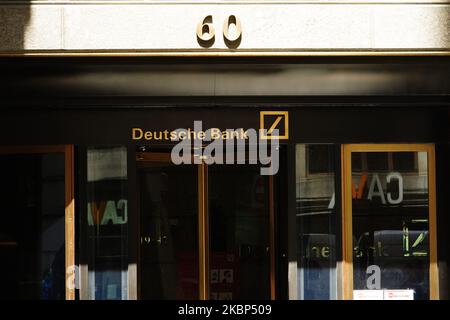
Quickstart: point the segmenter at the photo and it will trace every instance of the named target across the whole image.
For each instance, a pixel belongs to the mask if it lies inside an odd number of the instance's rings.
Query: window
[[[84,221],[87,225],[88,270],[89,298],[98,300],[107,299],[128,299],[128,241],[127,237],[128,219],[127,178],[127,151],[125,147],[90,147],[87,151],[87,216]]]
[[[346,246],[344,257],[349,266],[344,279],[353,290],[344,293],[346,298],[365,299],[408,299],[421,300],[438,298],[437,276],[434,192],[434,150],[432,146],[424,145],[345,145],[344,150],[344,177],[345,185],[344,196],[346,209],[344,214]],[[368,164],[367,169],[353,168],[354,159],[363,159]]]
[[[336,242],[335,223],[336,217],[335,194],[335,165],[334,158],[335,150],[333,145],[313,145],[297,144],[296,149],[296,205],[297,237],[298,298],[307,300],[320,299],[336,299]]]

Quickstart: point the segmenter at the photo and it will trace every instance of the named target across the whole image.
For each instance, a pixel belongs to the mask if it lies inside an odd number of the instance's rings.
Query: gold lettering
[[[167,130],[159,131],[145,131],[140,128],[132,128],[132,140],[138,140],[142,139],[149,140],[176,140],[195,139],[204,140],[207,136],[205,131],[195,131],[190,128],[183,131],[171,131]],[[225,140],[232,139],[248,139],[248,131],[241,128],[234,130],[228,130],[222,131],[218,128],[211,128],[209,132],[211,140],[221,139]]]
[[[178,135],[179,139],[182,140],[186,139],[186,132],[182,131],[184,132],[179,132]]]
[[[214,42],[215,34],[215,30],[213,24],[213,19],[211,15],[207,15],[202,21],[198,23],[196,31],[197,36],[197,40],[202,47],[210,47]]]
[[[321,253],[323,258],[328,258],[330,253],[330,251],[329,247],[322,247]]]
[[[187,138],[190,139],[195,139],[196,135],[195,131],[193,131],[189,128],[188,127],[187,134]]]
[[[230,48],[235,48],[240,44],[240,40],[242,35],[242,29],[241,24],[239,18],[234,15],[229,15],[231,16],[227,17],[224,23],[223,28],[223,35],[226,45]],[[236,25],[235,26],[235,32],[232,36],[230,33],[229,26],[232,24]]]
[[[217,128],[212,128],[211,131],[211,139],[220,139],[221,137],[221,131]]]
[[[156,140],[162,140],[162,134],[164,134],[160,131],[158,132],[154,132],[154,137],[152,137]]]
[[[144,135],[144,138],[147,140],[151,140],[152,138],[152,132],[148,131],[146,131]]]
[[[312,256],[316,256],[314,257],[318,258],[320,257],[320,251],[318,247],[312,247],[311,250]]]
[[[142,129],[138,128],[133,128],[132,131],[132,138],[133,140],[137,140],[142,139],[143,133]],[[138,135],[139,133],[139,137]]]

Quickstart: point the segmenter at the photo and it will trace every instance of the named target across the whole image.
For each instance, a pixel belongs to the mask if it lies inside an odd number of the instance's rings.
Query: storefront
[[[8,214],[2,225],[2,256],[4,274],[13,274],[4,293],[20,298],[149,299],[385,299],[393,298],[436,299],[447,297],[447,181],[449,110],[446,95],[430,94],[415,99],[407,96],[426,91],[438,93],[448,89],[448,62],[444,59],[426,63],[427,68],[434,70],[432,85],[427,77],[411,77],[424,63],[412,58],[399,67],[390,60],[379,60],[375,63],[326,63],[324,59],[287,65],[260,60],[257,69],[263,73],[276,68],[312,81],[314,74],[329,70],[331,80],[319,75],[322,85],[320,95],[298,96],[265,96],[147,97],[123,96],[113,99],[104,96],[105,87],[97,87],[83,79],[69,87],[61,84],[61,76],[47,62],[10,60],[4,66],[10,82],[4,86],[3,96],[13,107],[3,107],[0,127],[3,180],[2,201]],[[270,165],[261,155],[252,153],[250,129],[279,128],[278,165],[274,175],[263,175],[261,169]],[[224,69],[230,80],[216,86],[216,91],[222,90],[238,75],[244,73],[254,81],[261,75],[248,75],[254,67],[245,63],[220,61],[206,70],[214,69],[218,78]],[[170,153],[177,144],[171,135],[182,127],[192,149],[191,162],[176,165]],[[388,94],[364,95],[374,80],[370,75],[383,71],[387,83],[394,70],[401,84]],[[65,75],[78,72],[80,65],[100,80],[105,61],[86,61],[82,59],[59,61]],[[146,61],[137,62],[125,59],[108,64],[110,74],[128,68],[126,80],[130,85],[142,79],[137,72]],[[212,153],[210,143],[200,139],[200,148],[195,148],[193,135],[211,128],[220,144]],[[199,65],[195,75],[187,74],[185,65],[166,67],[179,78],[200,79],[206,68]],[[359,82],[361,92],[348,96],[344,90],[353,90],[351,79],[361,74],[363,67],[368,80]],[[341,72],[349,80],[340,80],[343,96],[330,95]],[[36,85],[40,72],[45,70],[47,82]],[[277,76],[289,85],[286,73]],[[255,90],[249,85],[238,90]],[[171,86],[167,78],[161,86]],[[228,150],[227,142],[237,143]],[[159,63],[153,68],[164,69]]]
[[[1,178],[0,269],[5,277],[0,294],[1,299],[66,299],[115,300],[162,299],[345,300],[349,299],[406,300],[448,299],[449,227],[450,129],[450,70],[448,24],[448,4],[425,5],[409,4],[310,4],[297,1],[282,3],[174,3],[170,5],[148,1],[141,3],[37,3],[25,10],[23,3],[16,8],[25,18],[23,43],[16,44],[6,31],[0,34],[0,67],[3,81],[0,90],[0,146]],[[6,4],[0,4],[0,17],[11,8]],[[12,26],[22,19],[7,18],[5,24]],[[409,18],[397,15],[399,5]],[[393,29],[400,35],[392,38]]]

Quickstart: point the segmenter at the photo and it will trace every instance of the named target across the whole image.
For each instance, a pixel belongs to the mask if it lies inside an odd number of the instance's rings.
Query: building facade
[[[4,299],[132,300],[139,299],[289,299],[293,300],[402,299],[411,300],[448,299],[449,228],[450,126],[450,3],[446,0],[335,1],[281,0],[241,0],[43,1],[0,1],[0,68],[3,82],[0,91],[0,144],[1,178],[0,270],[7,276],[0,297]]]

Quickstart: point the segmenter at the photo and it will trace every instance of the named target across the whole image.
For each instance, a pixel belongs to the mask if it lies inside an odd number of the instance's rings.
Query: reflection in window
[[[210,235],[210,299],[215,300],[244,299],[270,299],[269,267],[270,247],[269,241],[268,177],[260,175],[260,167],[256,165],[229,165],[223,166],[211,165],[209,169],[209,191]]]
[[[373,164],[367,170],[352,167],[353,258],[354,282],[354,290],[383,289],[399,289],[404,290],[407,295],[409,289],[415,299],[429,299],[429,261],[428,218],[429,211],[428,204],[428,168],[426,152],[352,152],[352,159],[362,158]],[[391,163],[386,167],[384,163]]]
[[[65,299],[65,181],[64,153],[47,154],[0,155],[0,174],[2,181],[0,188],[0,200],[2,204],[0,211],[0,273],[2,277],[0,299],[29,299],[60,300]]]
[[[89,274],[89,299],[128,299],[127,281],[128,257],[127,229],[128,217],[126,192],[127,188],[127,151],[125,147],[116,147],[100,148],[92,147],[87,149],[87,222],[88,226]]]
[[[199,299],[198,241],[197,167],[193,165],[176,166],[169,162],[143,161],[138,161],[138,167],[140,226],[140,293],[142,299]]]
[[[364,171],[370,170],[374,171],[385,170],[394,170],[394,166],[397,171],[406,172],[417,170],[418,161],[417,154],[413,152],[388,152],[379,154],[374,152],[369,158],[365,152],[361,152],[359,153],[354,153],[352,157],[352,166],[353,170],[359,171],[363,170]]]
[[[311,145],[306,145],[307,155],[308,156],[307,161],[307,170],[308,174],[315,174],[320,173],[327,174],[329,173],[330,165],[329,160],[330,162],[330,157],[333,153],[333,149],[331,149],[329,145],[323,144],[309,144]]]
[[[336,299],[336,268],[335,211],[335,168],[334,157],[335,153],[333,145],[311,145],[297,144],[296,149],[296,203],[297,237],[298,299]]]

